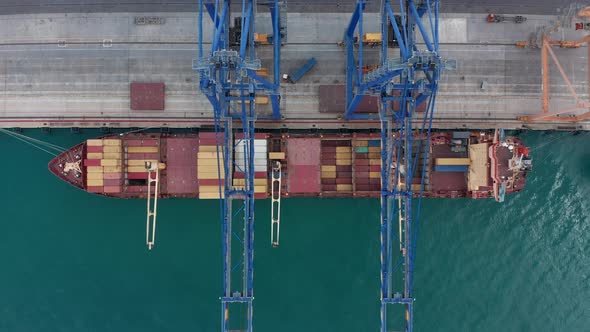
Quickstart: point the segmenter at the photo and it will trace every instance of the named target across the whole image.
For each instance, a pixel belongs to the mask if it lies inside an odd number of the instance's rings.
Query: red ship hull
[[[217,199],[221,196],[218,164],[223,165],[217,153],[222,150],[214,133],[203,132],[199,134],[153,134],[133,133],[107,136],[78,144],[55,158],[49,164],[50,171],[73,186],[92,193],[117,198],[146,198],[149,173],[145,167],[145,162],[155,162],[166,166],[159,171],[159,198],[179,197]],[[283,197],[307,196],[312,197],[381,197],[381,151],[379,134],[259,134],[255,138],[255,197],[260,199],[269,198],[272,188],[271,184],[272,162],[281,162],[281,193]],[[422,187],[423,197],[460,197],[483,198],[494,197],[494,177],[499,174],[510,179],[506,194],[522,190],[526,181],[526,170],[508,169],[509,161],[515,157],[514,152],[526,149],[521,141],[516,138],[510,137],[511,145],[517,148],[493,155],[493,163],[489,155],[490,148],[496,148],[493,143],[493,134],[476,132],[444,132],[432,134],[428,147],[425,177],[421,176],[422,160],[411,185],[416,195]],[[232,172],[232,183],[237,188],[243,185],[243,176],[236,167]]]

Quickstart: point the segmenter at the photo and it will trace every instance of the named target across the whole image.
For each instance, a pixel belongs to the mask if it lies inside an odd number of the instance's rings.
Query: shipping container
[[[161,158],[160,157],[159,153],[127,153],[126,155],[126,159],[129,160],[158,160]]]
[[[270,152],[268,155],[268,159],[275,160],[284,160],[285,158],[285,153],[283,152]]]
[[[86,143],[88,147],[93,146],[97,146],[102,147],[103,144],[102,139],[88,139],[86,142]]]
[[[150,160],[127,160],[126,163],[129,166],[145,166],[146,163],[157,163],[158,161],[154,159]]]
[[[104,152],[103,155],[103,159],[121,159],[122,157],[121,153],[114,152],[108,153],[109,152]]]
[[[121,191],[121,186],[119,185],[105,185],[104,188],[104,192],[107,193],[120,193]]]
[[[158,139],[126,139],[125,141],[125,145],[129,147],[133,147],[150,146],[159,146]]]
[[[122,167],[120,166],[105,166],[107,167],[102,167],[104,172],[118,172],[118,173],[122,172]]]
[[[102,159],[103,157],[103,153],[87,153],[86,157],[89,159]]]
[[[435,161],[435,165],[461,165],[461,166],[470,164],[470,159],[468,158],[436,158]]]
[[[103,146],[121,146],[121,142],[122,143],[120,139],[104,139],[102,140]]]
[[[89,166],[86,168],[87,172],[88,173],[103,173],[103,167],[99,166]]]
[[[84,162],[84,166],[101,166],[101,160],[99,159],[85,159]]]
[[[123,182],[119,179],[103,179],[104,187],[105,185],[105,191],[107,186],[120,186],[122,183]]]
[[[99,179],[103,179],[103,174],[102,172],[100,173],[88,173],[86,174],[86,178],[89,180]]]
[[[125,176],[129,179],[148,179],[148,172],[128,172]]]
[[[103,173],[103,179],[113,179],[117,180],[122,179],[122,173]]]
[[[128,147],[127,150],[128,153],[155,153],[159,152],[159,147],[151,147],[145,146],[141,146],[139,147]]]
[[[433,168],[435,172],[467,172],[469,168],[469,166],[465,165],[437,165]]]
[[[87,186],[86,189],[88,192],[93,193],[103,193],[104,191],[103,186]]]
[[[90,186],[103,186],[104,183],[102,178],[98,179],[91,179],[87,178],[87,185]]]
[[[339,191],[352,191],[352,184],[337,184],[336,186],[336,190]]]
[[[121,153],[122,149],[121,146],[104,146],[102,152],[109,153]]]
[[[216,193],[205,193],[199,192],[199,199],[219,199],[224,197],[224,193],[222,191],[221,196],[220,196],[218,192]]]
[[[102,145],[100,146],[87,146],[87,153],[101,153],[103,152],[103,148]]]

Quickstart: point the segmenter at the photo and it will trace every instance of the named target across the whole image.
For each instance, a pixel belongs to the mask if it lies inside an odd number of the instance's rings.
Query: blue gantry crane
[[[259,3],[255,0],[243,0],[239,3],[228,0],[199,1],[198,14],[198,58],[193,61],[193,68],[199,75],[200,89],[210,102],[213,108],[216,136],[218,140],[217,157],[222,156],[223,163],[217,162],[220,185],[223,264],[223,294],[221,298],[221,331],[252,331],[253,322],[254,214],[254,132],[256,119],[261,116],[256,108],[256,95],[264,95],[270,98],[271,114],[265,117],[280,119],[280,53],[281,41],[286,32],[280,16],[284,11],[284,3],[274,0]],[[257,58],[254,40],[255,14],[259,5],[269,6],[273,32],[272,44],[273,50],[273,77],[269,81],[256,72],[261,69],[261,60]],[[211,38],[210,51],[204,55],[204,11],[211,19]],[[233,187],[233,176],[236,172],[244,175],[244,186]],[[240,10],[240,16],[232,17],[231,13]]]
[[[380,61],[376,70],[363,74],[364,54],[375,50],[363,47],[364,28],[363,19],[366,0],[357,0],[354,12],[344,35],[344,44],[346,52],[346,104],[345,117],[349,120],[368,119],[379,119],[381,124],[381,156],[382,160],[381,219],[380,227],[381,243],[381,332],[402,330],[409,332],[413,331],[413,275],[415,248],[423,187],[428,157],[428,144],[439,78],[443,67],[451,67],[451,63],[444,62],[439,55],[439,0],[400,0],[394,4],[388,0],[381,0],[381,38]],[[356,109],[363,98],[368,95],[378,96],[380,100],[379,114],[356,113]],[[388,43],[388,35],[393,32],[396,43]],[[391,307],[396,304],[401,304],[397,312]],[[419,188],[413,187],[411,183],[420,183]],[[413,202],[414,196],[418,201],[415,208]],[[424,114],[417,112],[418,107],[422,109]]]

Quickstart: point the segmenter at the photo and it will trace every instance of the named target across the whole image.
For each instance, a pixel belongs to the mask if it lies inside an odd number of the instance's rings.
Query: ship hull
[[[156,134],[132,133],[106,136],[80,143],[49,162],[50,171],[68,183],[88,192],[115,198],[147,198],[149,176],[156,176],[146,170],[146,162],[159,164],[159,197],[218,199],[223,196],[222,184],[226,176],[223,171],[220,141],[222,137],[210,132],[199,133]],[[380,135],[367,133],[341,134],[291,134],[257,133],[255,139],[255,167],[254,194],[258,200],[270,197],[272,189],[272,167],[278,162],[281,166],[281,197],[381,197],[381,158]],[[526,172],[507,170],[508,160],[514,156],[507,153],[489,156],[490,149],[496,149],[492,133],[470,132],[438,132],[432,134],[428,142],[426,137],[417,135],[414,141],[426,143],[421,154],[411,187],[415,195],[434,198],[494,198],[494,176],[500,173],[511,178],[505,194],[521,191],[526,181]],[[236,155],[237,165],[231,172],[232,184],[237,190],[244,185],[244,176],[240,171],[240,155]],[[523,143],[516,138],[510,138],[512,145],[524,147]],[[406,184],[399,182],[398,188],[403,189]],[[423,166],[426,170],[422,177]]]

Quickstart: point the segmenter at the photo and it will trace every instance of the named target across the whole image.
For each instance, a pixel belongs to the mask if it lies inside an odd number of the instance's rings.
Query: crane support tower
[[[381,214],[380,225],[381,247],[381,332],[393,331],[413,332],[413,276],[415,249],[422,194],[428,157],[428,144],[439,78],[443,68],[453,69],[455,63],[443,61],[439,55],[439,0],[400,0],[397,4],[401,9],[396,16],[391,1],[383,0],[381,7],[381,32],[383,40],[388,40],[387,36],[390,24],[398,42],[396,49],[390,49],[388,43],[381,43],[380,62],[374,70],[365,74],[363,68],[364,47],[360,42],[355,50],[355,31],[363,35],[363,17],[366,1],[357,0],[354,12],[344,35],[344,43],[346,54],[346,101],[345,118],[349,120],[377,118],[381,123]],[[356,108],[366,95],[379,96],[379,115],[357,113]],[[416,109],[426,103],[424,114],[417,113]],[[418,196],[417,203],[413,204],[413,196]]]
[[[219,191],[221,215],[223,265],[223,294],[221,298],[221,331],[253,331],[254,213],[254,156],[255,122],[258,117],[255,100],[257,95],[269,96],[272,112],[271,119],[280,119],[280,54],[281,40],[286,32],[280,16],[285,12],[284,3],[274,0],[258,4],[256,0],[242,0],[238,8],[238,1],[222,0],[199,0],[198,15],[198,58],[193,61],[193,68],[199,75],[200,89],[212,104],[215,127],[215,137],[217,144]],[[261,60],[257,58],[254,40],[255,15],[259,5],[268,6],[271,15],[273,34],[272,42],[273,54],[273,78],[268,80],[255,73],[261,69]],[[203,15],[208,15],[212,20],[206,23],[211,27],[210,50],[204,54]],[[244,177],[244,186],[236,187],[232,185],[234,176]],[[232,18],[232,9],[241,8],[240,16]]]

